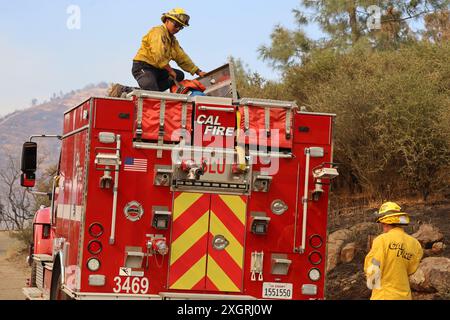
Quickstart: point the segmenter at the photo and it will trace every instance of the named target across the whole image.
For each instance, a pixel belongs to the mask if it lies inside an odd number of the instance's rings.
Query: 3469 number
[[[149,289],[149,282],[148,278],[142,277],[143,278],[135,277],[120,277],[118,276],[114,278],[115,286],[113,290],[114,293],[125,293],[129,294],[130,292],[134,294],[146,294]]]

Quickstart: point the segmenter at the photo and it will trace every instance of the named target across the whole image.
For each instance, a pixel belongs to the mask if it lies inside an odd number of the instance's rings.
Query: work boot
[[[107,96],[110,97],[114,97],[119,98],[122,96],[123,90],[123,86],[119,84],[115,83],[117,84],[111,84],[113,85],[109,88]]]
[[[126,97],[127,95],[135,90],[139,90],[139,88],[124,86],[122,90],[122,97]]]
[[[107,96],[110,97],[122,98],[126,98],[128,94],[135,90],[139,90],[139,88],[137,88],[125,86],[118,84],[111,84],[113,85],[109,88]]]

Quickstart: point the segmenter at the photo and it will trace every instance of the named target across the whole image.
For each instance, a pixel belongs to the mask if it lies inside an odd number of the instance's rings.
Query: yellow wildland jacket
[[[143,37],[141,46],[137,54],[133,60],[136,61],[143,61],[157,68],[161,69],[168,65],[170,61],[174,61],[185,71],[194,75],[199,69],[193,62],[189,56],[185,53],[174,36],[170,34],[165,25],[161,25],[153,28]]]
[[[371,300],[410,300],[412,299],[409,281],[409,276],[416,272],[423,254],[423,250],[419,242],[411,236],[405,233],[402,228],[395,228],[379,236],[374,240],[373,245],[365,260],[364,269],[368,281],[368,285],[372,292]]]

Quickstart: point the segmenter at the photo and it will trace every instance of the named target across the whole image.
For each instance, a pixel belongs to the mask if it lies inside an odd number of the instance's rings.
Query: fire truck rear
[[[327,217],[330,181],[338,175],[332,159],[333,148],[332,144],[334,115],[302,112],[294,102],[238,98],[234,83],[232,66],[226,65],[199,79],[207,88],[204,95],[175,94],[163,92],[135,91],[124,98],[93,97],[65,113],[61,155],[52,193],[52,206],[37,212],[34,222],[34,245],[31,249],[30,259],[33,269],[29,287],[22,289],[29,299],[323,299],[325,288]],[[34,187],[37,144],[31,140],[24,145],[22,161],[22,186]]]

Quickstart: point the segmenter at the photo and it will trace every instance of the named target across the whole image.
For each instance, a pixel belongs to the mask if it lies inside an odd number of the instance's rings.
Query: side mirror
[[[35,175],[37,164],[36,166],[37,158],[37,143],[33,142],[25,142],[23,146],[22,152],[21,169],[22,173],[21,178],[21,186],[26,187],[34,187],[36,178]]]

